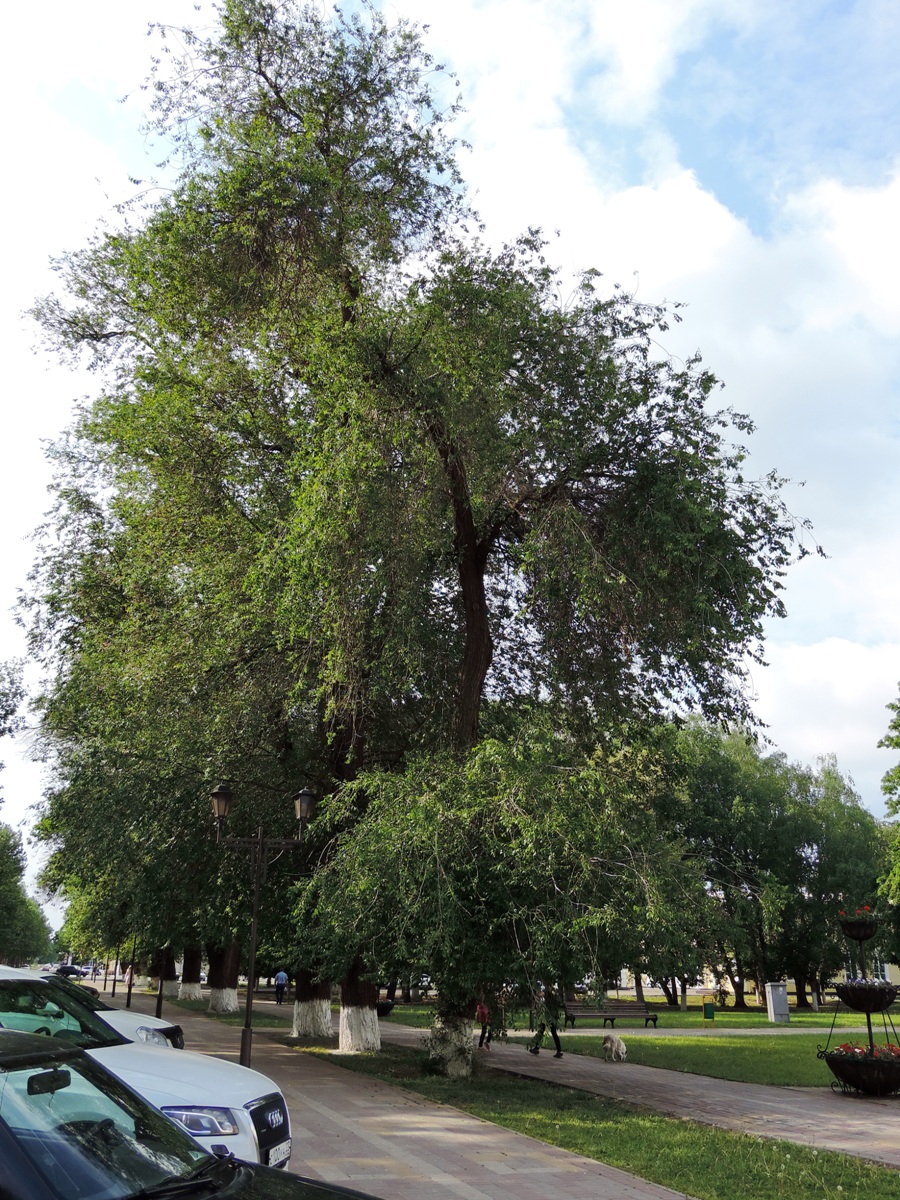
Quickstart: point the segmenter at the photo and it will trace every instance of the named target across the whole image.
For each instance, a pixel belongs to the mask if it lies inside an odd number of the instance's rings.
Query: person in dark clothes
[[[528,1052],[535,1055],[539,1054],[546,1030],[549,1029],[556,1051],[553,1057],[558,1059],[563,1057],[561,1043],[558,1034],[558,1021],[560,1010],[560,1006],[551,988],[545,988],[543,994],[536,998],[535,1010],[537,1014],[537,1026],[535,1036],[528,1048]]]
[[[481,1031],[479,1041],[479,1049],[490,1050],[491,1037],[490,1014],[490,1010],[482,997],[479,1001],[476,1007],[476,1020],[481,1026]]]

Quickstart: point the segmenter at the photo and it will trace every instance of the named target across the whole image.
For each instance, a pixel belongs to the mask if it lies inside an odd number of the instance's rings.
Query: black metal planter
[[[886,1096],[900,1091],[900,1058],[894,1060],[871,1056],[867,1054],[848,1054],[834,1051],[828,1052],[819,1052],[837,1080],[842,1092],[858,1092],[875,1096]]]
[[[845,935],[852,940],[859,942],[871,939],[878,930],[878,922],[873,918],[845,918],[840,921],[841,928]]]
[[[898,1047],[896,1031],[888,1011],[898,996],[898,987],[885,981],[866,979],[865,957],[862,951],[862,943],[873,937],[879,925],[873,916],[840,919],[841,928],[847,938],[858,943],[863,978],[836,984],[835,990],[840,1002],[853,1011],[865,1014],[868,1037],[866,1048],[830,1051],[828,1047],[818,1049],[818,1057],[825,1061],[837,1081],[831,1085],[846,1094],[859,1093],[875,1096],[888,1096],[900,1091],[900,1053],[894,1056],[891,1047]],[[875,1048],[872,1013],[881,1013],[885,1036],[885,1046],[879,1050]]]
[[[862,983],[844,982],[835,985],[835,991],[841,1001],[854,1011],[865,1013],[885,1012],[894,1002],[898,993],[897,987],[888,983]]]

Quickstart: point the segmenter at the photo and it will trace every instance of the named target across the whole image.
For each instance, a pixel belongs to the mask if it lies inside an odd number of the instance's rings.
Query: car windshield
[[[125,1043],[127,1039],[123,1039],[101,1020],[77,997],[72,996],[57,985],[38,980],[0,979],[0,1027],[55,1037],[88,1050]]]
[[[56,974],[44,978],[52,986],[60,988],[92,1011],[109,1011],[110,1007],[93,995],[80,985],[71,981],[68,977]]]
[[[61,1200],[125,1200],[170,1181],[186,1179],[206,1162],[215,1171],[215,1161],[186,1134],[85,1055],[51,1054],[0,1069],[0,1118],[46,1184],[46,1195]]]

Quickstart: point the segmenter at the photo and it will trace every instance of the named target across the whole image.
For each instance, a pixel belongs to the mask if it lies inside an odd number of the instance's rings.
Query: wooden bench
[[[657,1024],[658,1014],[650,1010],[646,1004],[628,1000],[607,1000],[600,1006],[592,1007],[579,1003],[567,1002],[565,1009],[564,1027],[569,1024],[574,1028],[576,1018],[583,1018],[596,1021],[602,1019],[604,1029],[608,1025],[615,1029],[616,1019],[629,1020],[638,1020],[643,1019],[645,1028],[652,1022],[654,1029]]]

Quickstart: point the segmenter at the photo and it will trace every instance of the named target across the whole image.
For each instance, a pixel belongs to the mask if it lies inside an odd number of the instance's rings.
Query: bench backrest
[[[623,1000],[610,1000],[603,1003],[592,1005],[577,1003],[570,1003],[565,1007],[572,1012],[599,1012],[616,1010],[626,1013],[633,1012],[642,1014],[649,1011],[648,1006],[639,1002]]]

